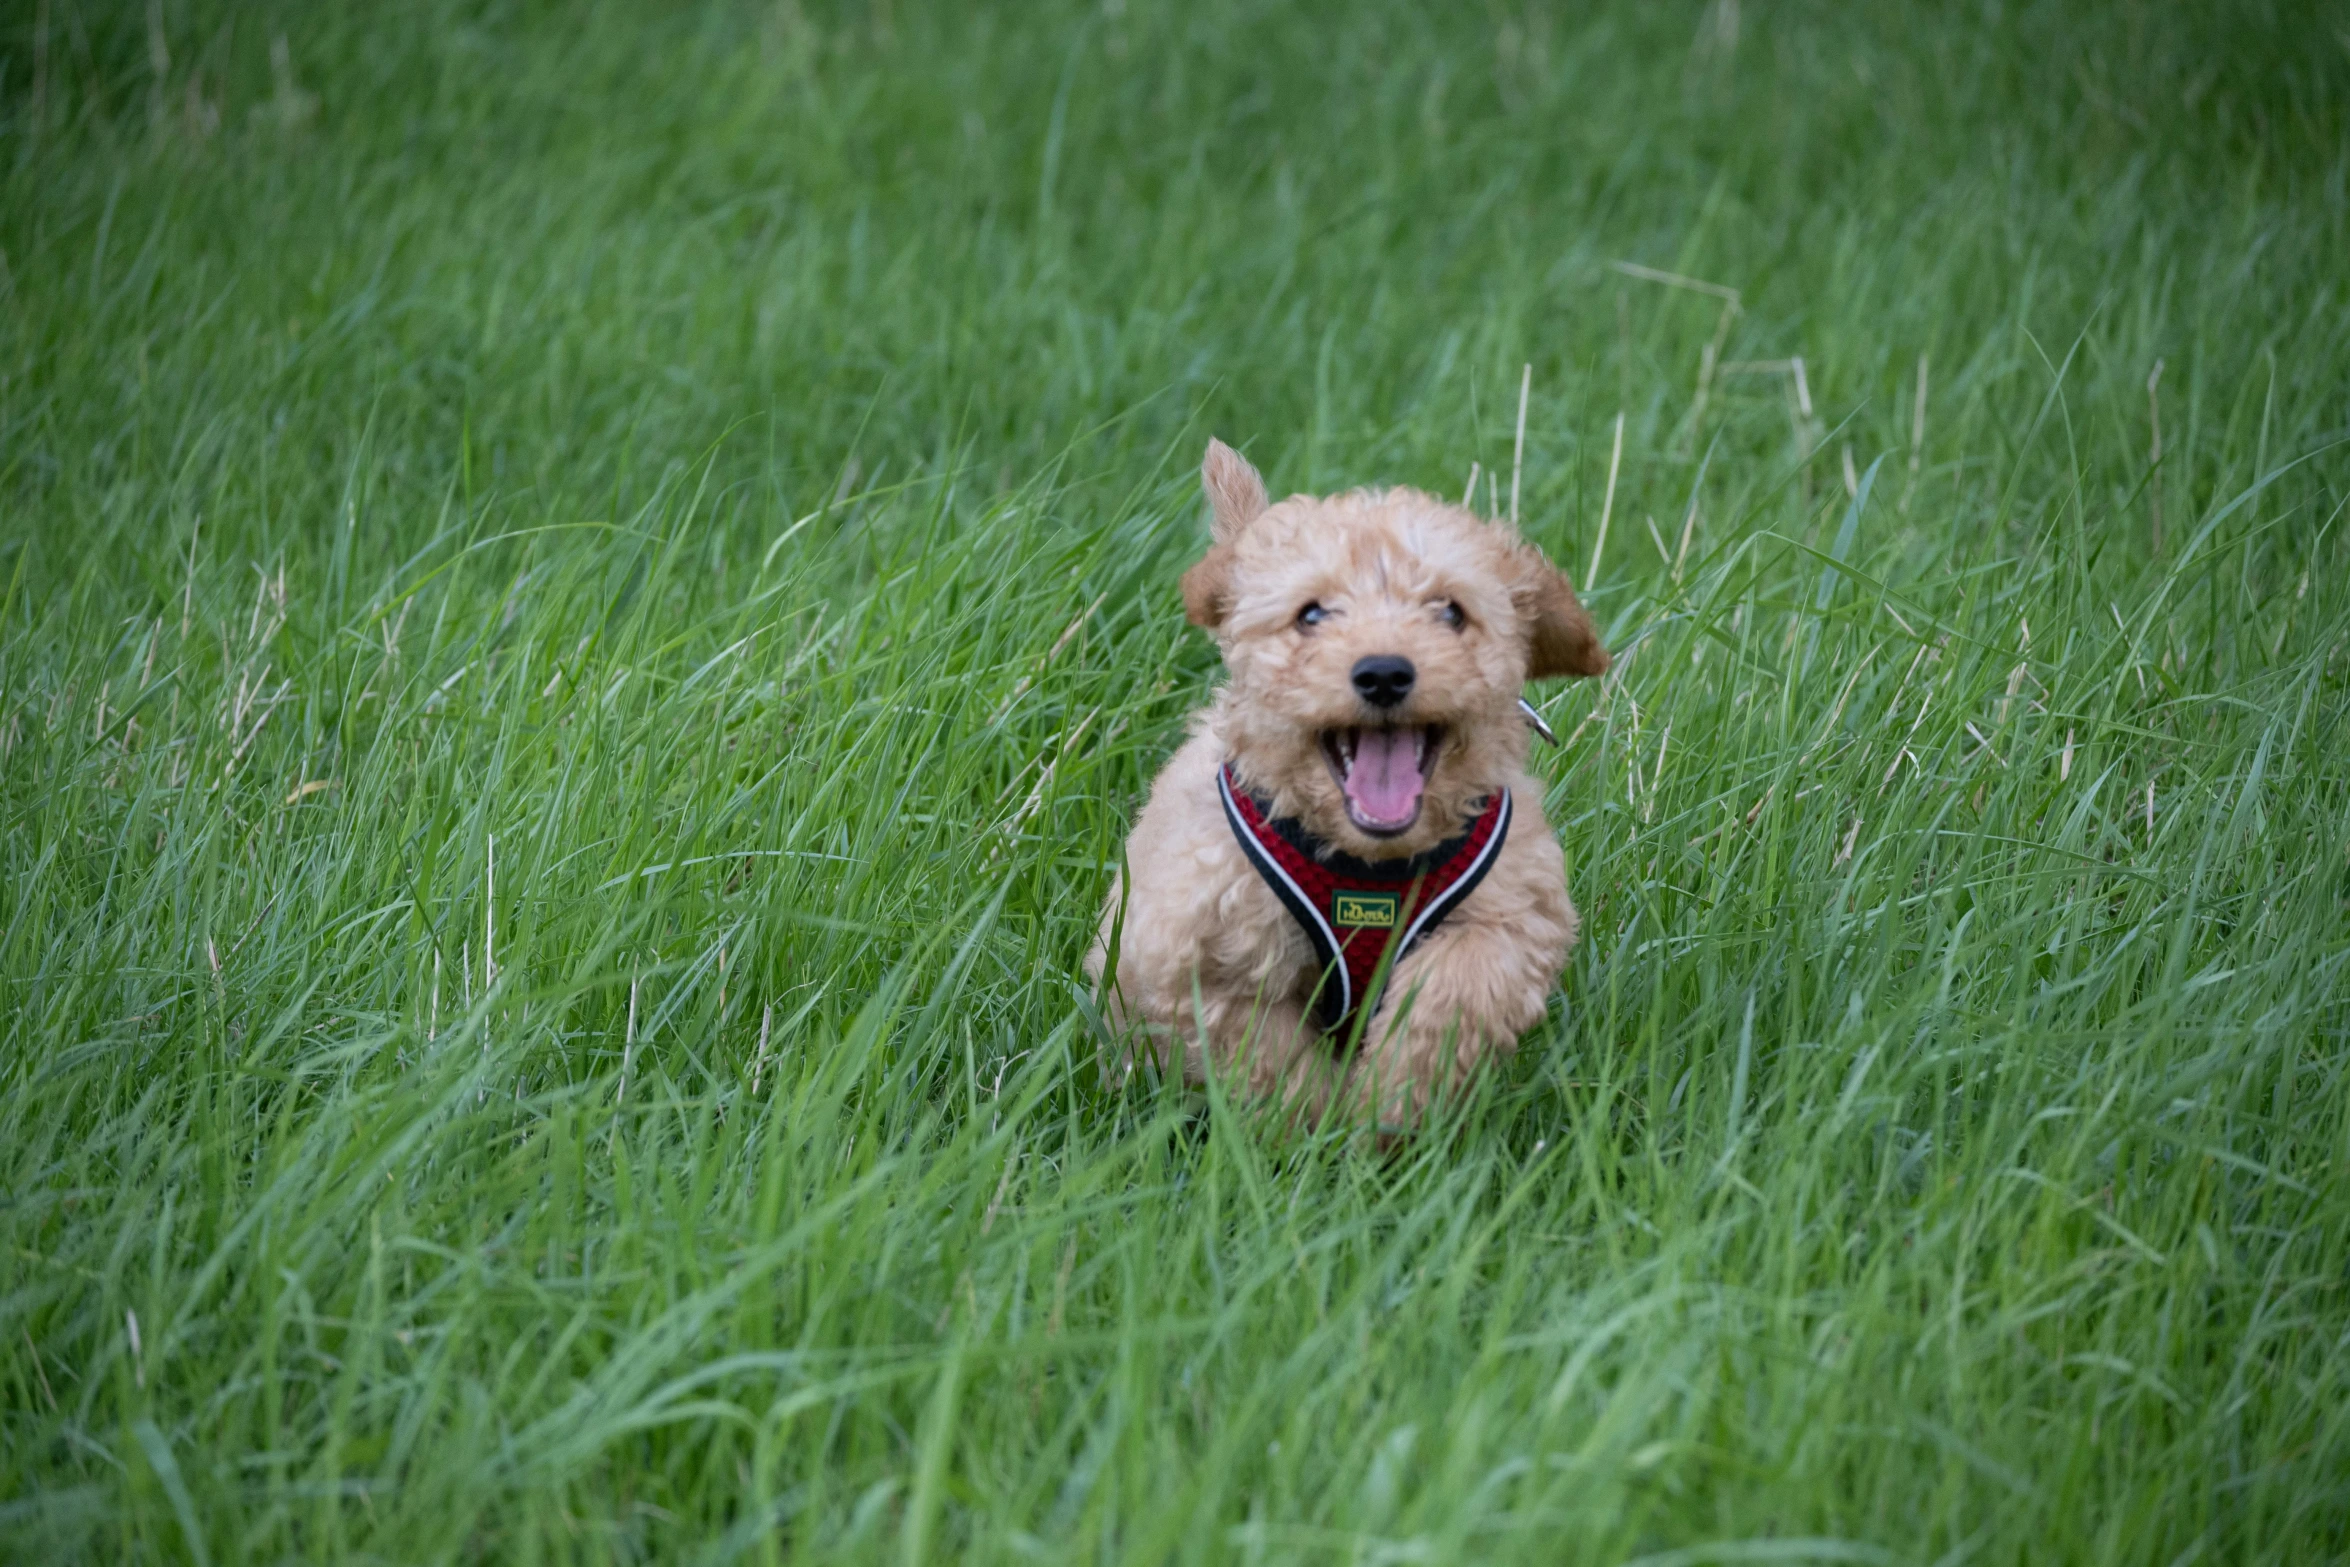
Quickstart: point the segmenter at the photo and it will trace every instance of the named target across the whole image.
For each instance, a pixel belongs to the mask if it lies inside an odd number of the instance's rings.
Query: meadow
[[[2350,1555],[2350,40],[2333,9],[2284,2],[1484,5],[426,2],[405,7],[33,0],[0,13],[0,1547],[7,1561],[1773,1563],[2313,1562]],[[1547,1022],[1466,1101],[1392,1155],[1142,1078],[1113,1084],[1080,961],[1133,808],[1216,671],[1174,588],[1206,537],[1193,471],[1211,432],[1243,447],[1279,493],[1381,482],[1473,493],[1571,569],[1617,655],[1608,678],[1532,691],[1563,744],[1537,750],[1586,928]]]

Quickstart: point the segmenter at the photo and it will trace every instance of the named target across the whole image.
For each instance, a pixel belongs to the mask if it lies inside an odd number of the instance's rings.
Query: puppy
[[[1181,580],[1187,618],[1215,636],[1229,674],[1151,788],[1087,964],[1112,1022],[1193,1083],[1209,1072],[1316,1119],[1329,1109],[1397,1132],[1538,1021],[1578,932],[1560,849],[1542,813],[1542,786],[1526,772],[1529,734],[1519,697],[1527,679],[1604,673],[1611,660],[1566,577],[1506,526],[1414,489],[1368,490],[1270,503],[1258,472],[1230,447],[1211,439],[1202,468],[1214,543]]]

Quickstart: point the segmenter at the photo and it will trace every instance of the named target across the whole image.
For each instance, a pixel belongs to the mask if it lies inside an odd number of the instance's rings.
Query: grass
[[[2350,1553],[2350,584],[2340,512],[2350,493],[2350,56],[2323,8],[2112,6],[1145,7],[305,7],[44,0],[0,22],[0,1557],[215,1561],[2306,1562]],[[1541,755],[1587,929],[1549,1022],[1447,1122],[1389,1161],[1146,1088],[1106,1092],[1077,966],[1128,816],[1214,671],[1172,588],[1203,537],[1190,469],[1211,430],[1243,443],[1279,492],[1384,480],[1485,490],[1581,577],[1620,661],[1611,679],[1536,693],[1567,745]]]

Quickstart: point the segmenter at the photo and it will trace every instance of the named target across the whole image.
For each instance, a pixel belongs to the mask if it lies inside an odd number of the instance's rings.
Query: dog
[[[1269,500],[1260,474],[1231,447],[1211,438],[1202,466],[1213,544],[1180,582],[1186,617],[1216,639],[1228,674],[1155,782],[1131,834],[1087,963],[1113,1029],[1195,1085],[1208,1075],[1317,1121],[1330,1112],[1398,1136],[1539,1021],[1579,931],[1560,848],[1542,812],[1543,786],[1529,774],[1526,680],[1604,674],[1611,658],[1567,577],[1506,525],[1412,488]]]

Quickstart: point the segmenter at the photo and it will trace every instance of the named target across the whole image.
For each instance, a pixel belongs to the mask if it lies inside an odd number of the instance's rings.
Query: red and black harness
[[[1369,862],[1330,849],[1291,818],[1273,819],[1267,805],[1238,786],[1228,763],[1217,772],[1224,813],[1246,857],[1304,931],[1326,973],[1318,992],[1318,1021],[1326,1031],[1344,1034],[1358,1013],[1368,1016],[1380,1000],[1376,988],[1411,949],[1464,901],[1490,869],[1505,840],[1513,808],[1507,788],[1497,790],[1462,834],[1408,860]]]

